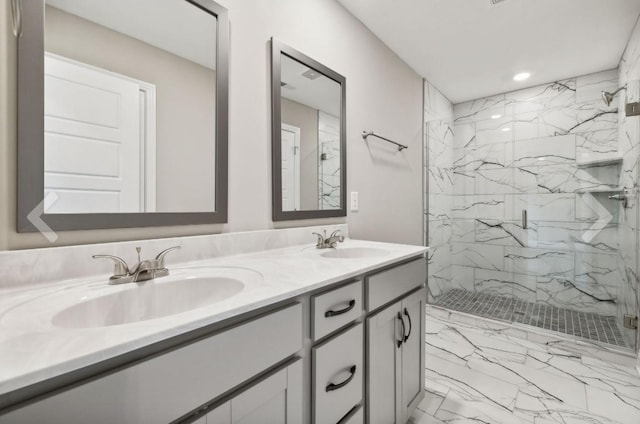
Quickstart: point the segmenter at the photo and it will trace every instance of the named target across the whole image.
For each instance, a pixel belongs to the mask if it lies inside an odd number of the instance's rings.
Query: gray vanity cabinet
[[[314,380],[312,391],[314,402],[314,424],[337,424],[355,407],[362,403],[363,395],[363,339],[363,325],[360,323],[328,341],[313,348],[312,353]]]
[[[426,265],[423,258],[387,270],[367,278],[367,296],[370,313],[366,320],[367,348],[367,379],[366,422],[372,424],[405,424],[424,395],[424,315],[426,296],[424,283],[426,276]]]
[[[303,423],[302,402],[302,362],[299,358],[293,363],[283,368],[251,386],[224,403],[216,407],[198,420],[193,424],[253,424],[276,423]]]
[[[421,289],[403,299],[401,306],[403,317],[411,328],[407,328],[407,334],[403,340],[401,348],[401,423],[407,421],[424,396],[424,372],[425,368],[424,355],[425,333],[425,317],[426,289]]]
[[[419,289],[410,295],[367,318],[368,354],[368,424],[405,424],[422,397],[424,392],[424,361],[423,357],[424,329],[425,289]]]
[[[302,320],[303,309],[301,303],[295,303],[194,342],[121,368],[82,383],[0,416],[0,424],[33,424],[37,423],[58,424],[101,424],[128,423],[151,424],[172,422],[187,413],[245,383],[297,353],[302,347],[303,326]],[[260,401],[251,402],[250,395],[245,395],[245,405],[256,405],[253,409],[259,409]],[[289,383],[289,373],[287,369],[287,386]],[[300,404],[301,394],[295,404]]]
[[[301,295],[290,303],[275,306],[249,318],[220,326],[207,335],[133,362],[115,365],[112,370],[61,388],[0,415],[1,424],[95,424],[130,423],[151,424],[173,422],[196,424],[405,424],[424,395],[424,323],[426,264],[424,256],[333,285],[325,290]]]
[[[350,413],[362,406],[364,387],[364,331],[361,319],[363,311],[362,299],[363,281],[359,280],[311,297],[311,318],[312,340],[319,341],[311,348],[312,368],[312,424],[357,423],[357,414]]]
[[[400,326],[397,316],[401,309],[401,302],[398,302],[369,317],[366,321],[368,342],[367,351],[368,377],[367,382],[368,394],[367,398],[368,422],[390,424],[400,422],[398,415],[401,402],[401,393],[399,389],[401,381],[401,346],[397,345],[401,333]]]

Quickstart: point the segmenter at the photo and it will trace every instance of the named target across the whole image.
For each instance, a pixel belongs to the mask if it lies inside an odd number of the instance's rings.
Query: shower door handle
[[[524,209],[522,211],[522,227],[523,229],[527,229],[528,227],[528,216],[527,211],[528,210]]]

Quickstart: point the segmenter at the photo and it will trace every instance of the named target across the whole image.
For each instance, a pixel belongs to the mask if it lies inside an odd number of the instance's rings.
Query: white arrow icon
[[[583,241],[590,243],[596,236],[602,230],[612,221],[613,215],[590,193],[584,193],[581,197],[583,203],[596,213],[599,218],[582,236]]]
[[[46,210],[58,200],[57,194],[53,192],[49,192],[45,197],[27,216],[27,218],[34,226],[48,241],[52,243],[56,241],[58,237],[56,233],[43,221],[42,216],[46,207]]]

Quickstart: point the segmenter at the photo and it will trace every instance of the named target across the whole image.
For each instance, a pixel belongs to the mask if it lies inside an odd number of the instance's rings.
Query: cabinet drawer
[[[315,424],[336,424],[356,405],[361,402],[363,395],[363,325],[360,323],[342,334],[312,349],[313,367],[313,415]]]
[[[45,422],[49,424],[99,424],[128,423],[153,424],[172,421],[222,394],[298,351],[302,346],[302,308],[300,304],[296,304],[201,340],[146,360],[18,409],[0,417],[0,422],[7,424]]]
[[[357,409],[341,420],[338,424],[364,424],[364,410],[362,406],[361,405],[357,407]]]
[[[424,284],[426,280],[426,258],[420,258],[410,262],[381,272],[367,277],[366,283],[367,301],[367,310],[372,311],[383,305]]]
[[[318,340],[358,318],[362,315],[362,282],[358,281],[351,284],[312,297],[312,337],[314,341]]]

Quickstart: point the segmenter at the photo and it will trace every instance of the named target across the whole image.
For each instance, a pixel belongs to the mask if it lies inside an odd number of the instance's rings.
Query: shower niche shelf
[[[588,189],[580,189],[576,190],[576,193],[580,194],[589,193],[594,193],[592,194],[601,193],[624,193],[625,190],[622,188],[596,188],[590,189],[586,188]]]
[[[621,165],[623,161],[623,156],[615,156],[617,157],[612,157],[596,159],[583,161],[577,161],[575,165],[579,168],[585,168],[605,166]]]

